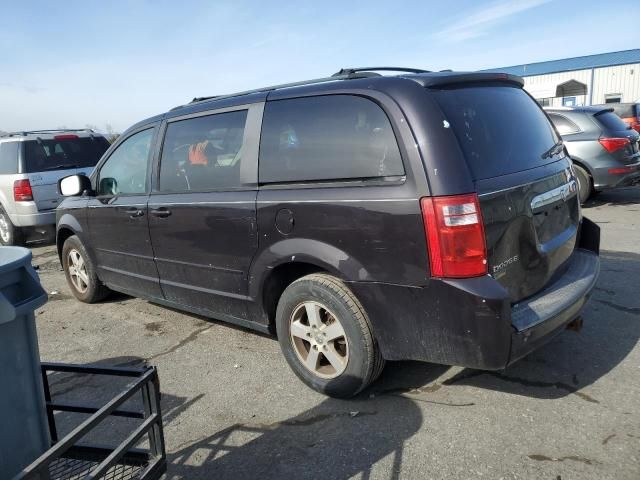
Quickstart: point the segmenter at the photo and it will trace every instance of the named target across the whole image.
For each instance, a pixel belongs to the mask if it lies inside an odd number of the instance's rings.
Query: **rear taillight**
[[[483,222],[477,194],[466,194],[453,196],[427,197],[421,199],[421,206],[429,255],[431,273],[432,277],[458,278],[475,277],[485,275],[487,271],[486,245]]]
[[[28,179],[23,179],[21,180],[16,180],[13,186],[14,196],[14,200],[18,202],[21,201],[33,201],[33,194],[32,189],[30,183]]]
[[[600,138],[599,142],[610,154],[624,147],[630,143],[629,139],[624,137],[620,138]]]
[[[54,136],[54,139],[57,140],[62,140],[75,139],[80,138],[76,135],[72,134],[65,134],[61,135],[58,135]]]

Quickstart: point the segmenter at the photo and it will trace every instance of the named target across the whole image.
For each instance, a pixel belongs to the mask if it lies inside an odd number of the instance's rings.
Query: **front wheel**
[[[85,303],[95,303],[107,297],[110,292],[108,288],[101,283],[96,274],[96,269],[87,252],[83,244],[77,236],[73,235],[66,240],[63,246],[62,253],[62,264],[68,284],[72,292],[77,299]]]
[[[344,398],[354,396],[376,379],[382,371],[384,364],[364,308],[344,283],[335,277],[325,274],[312,274],[299,279],[287,287],[279,301],[276,316],[276,325],[280,346],[287,361],[298,377],[312,389],[333,397]]]

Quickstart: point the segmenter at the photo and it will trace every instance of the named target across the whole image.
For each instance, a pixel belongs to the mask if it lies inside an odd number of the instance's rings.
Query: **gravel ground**
[[[640,296],[640,187],[598,195],[583,211],[602,227],[602,272],[594,295],[584,313],[584,327],[580,332],[566,331],[540,350],[499,374],[416,362],[390,362],[379,382],[349,402],[326,398],[305,387],[287,367],[275,339],[193,315],[185,314],[137,299],[117,295],[98,305],[82,305],[70,295],[53,246],[33,247],[34,262],[51,300],[36,312],[42,360],[51,361],[134,365],[145,361],[158,367],[162,386],[166,444],[169,464],[166,479],[312,478],[333,479],[524,478],[547,479],[640,479]],[[102,384],[95,379],[53,378],[54,392],[95,399],[117,386]]]

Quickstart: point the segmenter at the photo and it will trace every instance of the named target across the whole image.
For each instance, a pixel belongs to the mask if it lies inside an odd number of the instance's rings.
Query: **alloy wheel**
[[[88,289],[89,283],[89,278],[86,267],[86,264],[82,256],[79,251],[75,249],[71,249],[68,254],[68,270],[71,281],[74,287],[78,292],[83,293]]]
[[[334,378],[343,373],[347,366],[349,358],[349,348],[347,338],[343,327],[338,318],[323,305],[315,301],[308,301],[296,306],[290,319],[290,337],[296,354],[301,363],[310,371],[319,377],[326,379]]]

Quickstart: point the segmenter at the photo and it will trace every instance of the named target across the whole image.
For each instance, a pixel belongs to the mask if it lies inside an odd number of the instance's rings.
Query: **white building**
[[[544,106],[572,106],[624,102],[640,102],[640,49],[629,50],[542,62],[492,69],[490,71],[504,72],[521,76],[525,81],[525,89]]]

